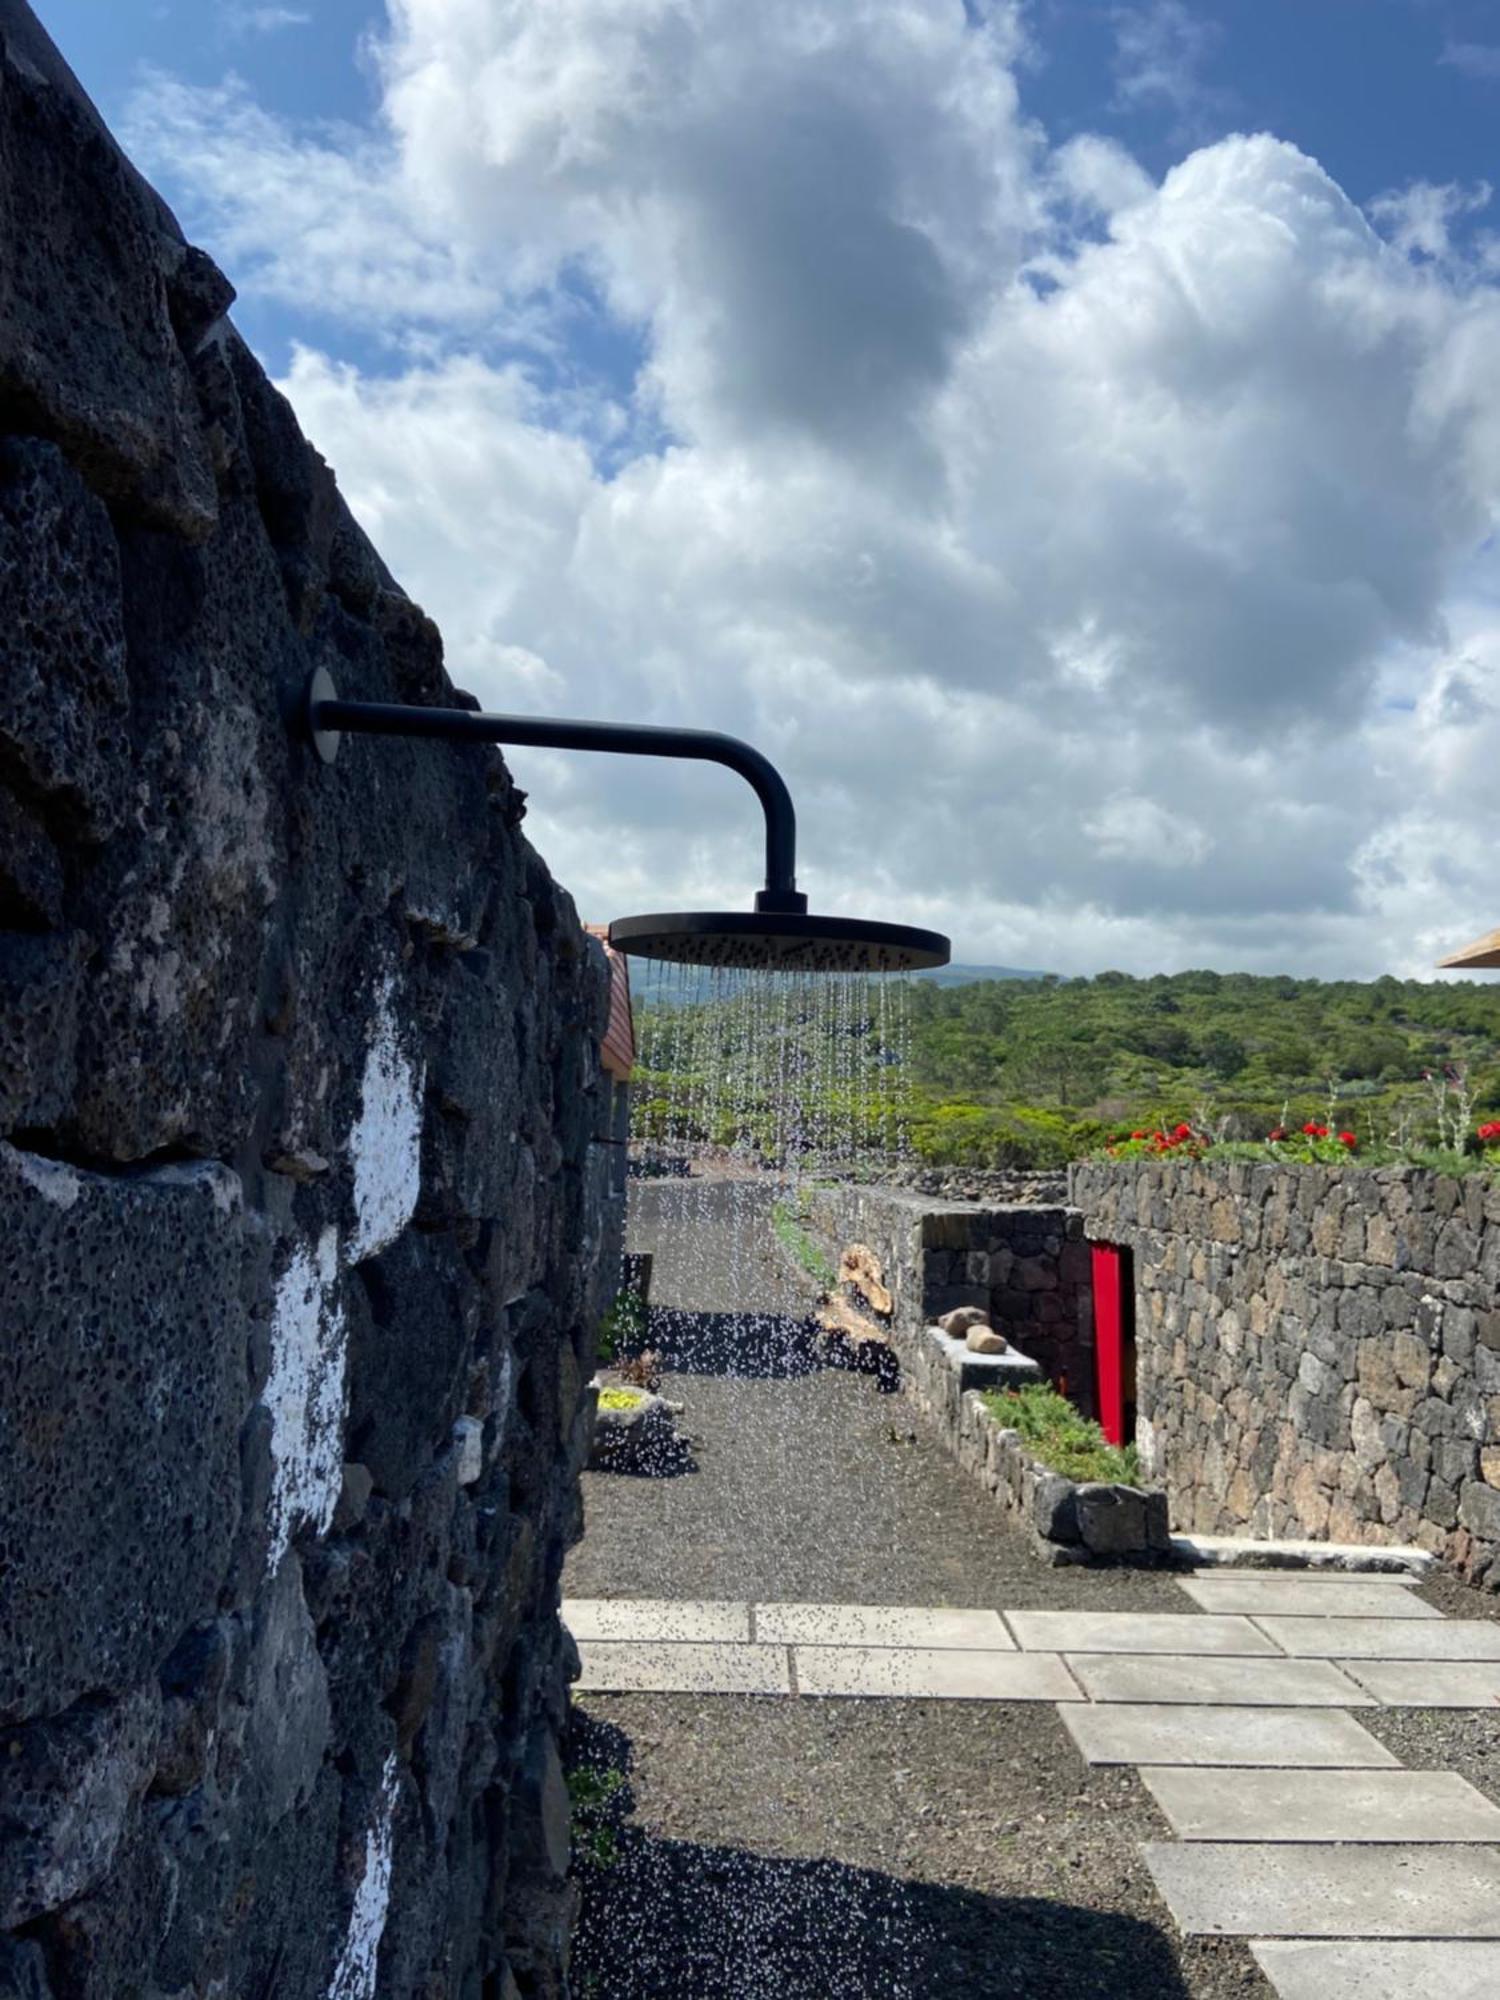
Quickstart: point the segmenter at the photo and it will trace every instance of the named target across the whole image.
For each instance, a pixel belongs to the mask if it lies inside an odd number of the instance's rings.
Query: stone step
[[[1348,1714],[1343,1711],[1124,1704],[1060,1708],[1059,1715],[1089,1764],[1277,1768],[1399,1768],[1397,1757]]]
[[[1312,1570],[1356,1572],[1404,1572],[1419,1578],[1433,1570],[1437,1560],[1430,1552],[1411,1545],[1352,1545],[1294,1539],[1258,1539],[1191,1534],[1173,1535],[1170,1548],[1180,1562],[1191,1567]]]
[[[1343,1670],[1370,1694],[1385,1705],[1431,1708],[1467,1708],[1494,1709],[1500,1705],[1500,1662],[1356,1661]]]
[[[1279,1658],[1221,1658],[1165,1656],[1067,1654],[1067,1664],[1093,1701],[1102,1703],[1215,1704],[1284,1707],[1357,1707],[1374,1705],[1374,1698],[1329,1661]]]
[[[1409,1843],[1500,1842],[1500,1808],[1454,1772],[1397,1770],[1224,1770],[1147,1768],[1140,1773],[1179,1839],[1193,1841]]]
[[[816,1645],[845,1645],[871,1647],[974,1648],[993,1652],[1015,1650],[1015,1644],[996,1610],[789,1603],[756,1605],[753,1609],[755,1639],[768,1642]]]
[[[1146,1843],[1142,1855],[1179,1929],[1188,1935],[1229,1935],[1256,1938],[1301,1937],[1500,1939],[1500,1848],[1463,1846],[1216,1843]]]
[[[1493,2000],[1500,1991],[1500,1943],[1473,1941],[1305,1941],[1255,1941],[1251,1951],[1280,2000]]]
[[[748,1642],[751,1636],[749,1607],[745,1602],[629,1599],[565,1599],[560,1610],[563,1619],[576,1641],[641,1639],[680,1642]]]
[[[797,1646],[793,1653],[796,1684],[801,1695],[896,1699],[1081,1702],[1085,1699],[1058,1656],[1035,1653],[987,1653],[969,1649],[917,1649]]]
[[[1341,1660],[1500,1662],[1500,1620],[1439,1620],[1432,1622],[1376,1617],[1346,1617],[1339,1615],[1322,1618],[1296,1617],[1261,1617],[1260,1626],[1290,1656],[1329,1658]]]
[[[790,1695],[791,1685],[787,1648],[781,1646],[749,1644],[676,1643],[620,1640],[579,1641],[582,1673],[576,1685],[581,1692],[681,1692],[711,1694]]]
[[[1442,1618],[1437,1609],[1412,1593],[1412,1579],[1354,1577],[1336,1573],[1285,1577],[1245,1574],[1178,1579],[1180,1587],[1200,1609],[1209,1613],[1318,1617],[1377,1616],[1430,1622]]]
[[[1077,1611],[1009,1611],[1005,1617],[1023,1649],[1073,1653],[1281,1656],[1281,1649],[1246,1618],[1197,1615],[1190,1613],[1120,1613]]]

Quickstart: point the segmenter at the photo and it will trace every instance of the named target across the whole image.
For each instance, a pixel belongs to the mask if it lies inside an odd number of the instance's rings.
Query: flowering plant
[[[1478,1126],[1476,1135],[1480,1142],[1486,1146],[1500,1144],[1500,1121],[1492,1121]]]
[[[1152,1130],[1140,1129],[1113,1137],[1106,1144],[1106,1151],[1112,1158],[1131,1158],[1170,1155],[1200,1159],[1212,1143],[1210,1136],[1197,1130],[1188,1122],[1179,1122],[1175,1127]]]

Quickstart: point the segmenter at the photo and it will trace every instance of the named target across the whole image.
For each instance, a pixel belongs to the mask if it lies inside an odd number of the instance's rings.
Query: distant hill
[[[996,966],[950,964],[944,967],[923,971],[916,976],[940,986],[957,986],[989,981],[1034,980],[1047,977],[1043,971]]]

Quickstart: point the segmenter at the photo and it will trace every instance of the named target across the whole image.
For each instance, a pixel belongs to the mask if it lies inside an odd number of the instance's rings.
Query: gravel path
[[[584,2000],[963,2000],[1016,1994],[1036,2000],[1268,2000],[1271,1991],[1240,1940],[1180,1941],[1140,1859],[1140,1843],[1172,1836],[1133,1770],[1086,1767],[1049,1705],[589,1694],[579,1700],[573,1761],[624,1771],[627,1782],[607,1808],[618,1823],[614,1866],[585,1866],[574,1984]],[[635,1241],[655,1254],[653,1339],[670,1353],[664,1392],[681,1402],[698,1469],[664,1481],[586,1475],[586,1538],[569,1560],[564,1594],[1188,1612],[1187,1599],[1164,1573],[1049,1569],[951,1460],[902,1396],[883,1396],[869,1378],[813,1369],[799,1325],[806,1304],[770,1234],[762,1189],[642,1188],[632,1197]],[[1455,1769],[1500,1798],[1500,1716],[1370,1710],[1360,1718],[1410,1765]],[[1427,1591],[1448,1615],[1487,1615],[1496,1607],[1445,1581]]]

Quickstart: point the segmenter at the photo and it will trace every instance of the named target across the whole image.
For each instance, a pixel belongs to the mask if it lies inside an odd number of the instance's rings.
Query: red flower
[[[1146,1129],[1140,1129],[1132,1132],[1130,1136],[1134,1140],[1143,1140],[1148,1139],[1151,1135]]]
[[[1481,1141],[1490,1142],[1500,1138],[1500,1122],[1492,1122],[1483,1125],[1478,1128],[1477,1136]]]
[[[1304,1135],[1315,1138],[1326,1138],[1329,1134],[1329,1127],[1308,1121],[1302,1128]]]
[[[1268,1142],[1278,1142],[1285,1141],[1289,1136],[1285,1128],[1277,1127],[1268,1134]]]
[[[1350,1131],[1343,1131],[1338,1134],[1339,1142],[1348,1148],[1354,1149],[1358,1143],[1356,1134]]]
[[[1175,1128],[1173,1137],[1179,1141],[1191,1138],[1193,1134],[1191,1126],[1185,1123],[1181,1123]]]

